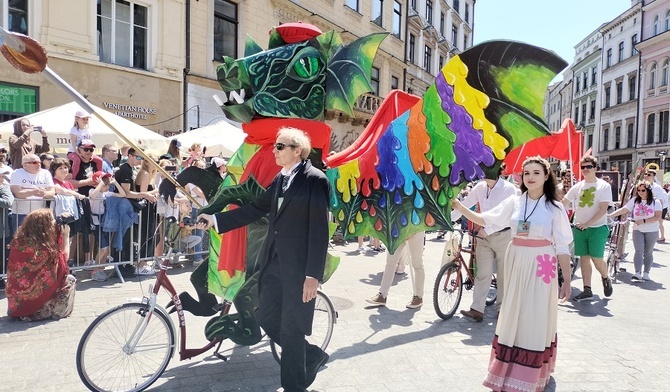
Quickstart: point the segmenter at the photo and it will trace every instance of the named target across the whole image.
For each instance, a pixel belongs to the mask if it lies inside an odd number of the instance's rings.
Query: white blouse
[[[512,231],[512,238],[517,237],[531,239],[545,239],[549,241],[555,246],[557,254],[570,254],[569,245],[573,240],[572,230],[565,210],[561,202],[547,205],[544,194],[539,200],[534,200],[527,196],[527,192],[519,196],[515,195],[507,198],[500,205],[489,211],[481,214],[487,227],[492,224],[510,226]],[[528,235],[524,236],[518,235],[519,222],[525,221],[530,223]]]

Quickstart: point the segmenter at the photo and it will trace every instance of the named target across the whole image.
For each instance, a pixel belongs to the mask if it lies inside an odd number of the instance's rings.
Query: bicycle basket
[[[445,234],[445,239],[446,241],[442,256],[441,265],[442,266],[454,260],[458,254],[459,246],[462,234],[454,231],[450,231]]]

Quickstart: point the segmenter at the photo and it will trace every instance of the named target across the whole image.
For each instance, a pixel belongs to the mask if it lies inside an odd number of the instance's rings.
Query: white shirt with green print
[[[601,202],[612,203],[612,193],[610,185],[605,181],[597,178],[595,182],[586,183],[584,179],[569,189],[565,198],[572,203],[572,208],[575,214],[574,219],[574,223],[586,223],[599,211]],[[589,227],[598,227],[607,224],[607,214],[605,213],[601,218],[591,224]]]

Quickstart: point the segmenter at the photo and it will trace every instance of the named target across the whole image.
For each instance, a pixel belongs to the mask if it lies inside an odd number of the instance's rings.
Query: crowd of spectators
[[[173,139],[167,152],[158,158],[145,152],[141,154],[126,144],[119,148],[110,144],[97,147],[95,131],[88,126],[91,115],[83,111],[76,111],[71,130],[67,157],[60,157],[51,150],[45,129],[33,126],[26,117],[15,121],[13,134],[9,140],[9,150],[0,147],[0,234],[3,241],[2,257],[4,264],[0,274],[7,271],[8,245],[30,212],[43,208],[50,208],[55,219],[62,228],[61,234],[66,244],[65,256],[71,265],[84,266],[89,269],[93,280],[103,281],[108,278],[105,266],[112,262],[134,261],[118,266],[124,276],[155,274],[153,264],[147,261],[166,252],[162,237],[167,231],[162,227],[165,216],[174,216],[179,221],[184,216],[197,216],[198,208],[182,192],[169,204],[158,197],[159,184],[163,179],[157,169],[157,164],[174,176],[188,166],[206,167],[202,146],[196,143],[188,149],[189,155],[182,160],[179,151],[180,143]],[[179,251],[193,254],[192,261],[197,265],[204,261],[202,246],[203,231],[180,228]],[[185,189],[204,207],[206,202],[200,189],[190,183]],[[226,160],[216,158],[212,162],[220,172],[225,173]],[[40,145],[31,134],[38,132],[42,140]],[[4,288],[4,283],[0,277],[0,288]]]

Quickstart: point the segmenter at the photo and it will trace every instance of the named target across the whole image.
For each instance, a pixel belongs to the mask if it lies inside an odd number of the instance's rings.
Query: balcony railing
[[[354,110],[360,111],[369,114],[375,114],[378,109],[379,109],[381,102],[383,98],[372,94],[362,94],[356,101],[354,105]]]

